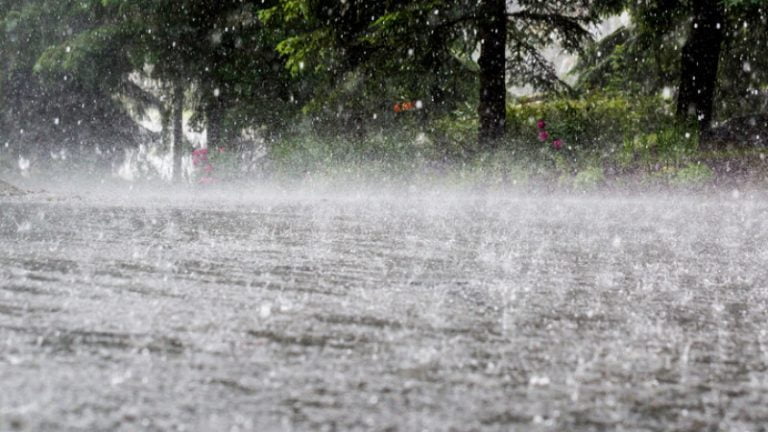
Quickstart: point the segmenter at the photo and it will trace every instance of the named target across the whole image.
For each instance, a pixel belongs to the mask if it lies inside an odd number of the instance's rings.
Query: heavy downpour
[[[766,431],[768,417],[768,2],[764,0],[396,0],[0,0],[0,431]]]

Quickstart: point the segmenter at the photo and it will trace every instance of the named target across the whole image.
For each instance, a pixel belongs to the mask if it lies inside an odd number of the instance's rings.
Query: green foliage
[[[699,142],[689,127],[672,118],[671,100],[660,98],[661,90],[674,86],[679,74],[679,52],[690,28],[691,0],[569,0],[516,2],[508,11],[507,81],[511,85],[528,85],[545,94],[508,104],[508,141],[498,153],[480,153],[477,144],[478,67],[477,0],[328,0],[0,0],[0,136],[21,146],[44,141],[75,146],[98,142],[86,129],[109,132],[114,124],[132,133],[135,127],[116,101],[136,97],[139,108],[155,107],[166,113],[171,86],[182,83],[194,128],[220,128],[223,146],[245,130],[260,130],[262,138],[273,144],[269,153],[275,167],[287,170],[320,170],[324,164],[333,166],[369,163],[403,168],[441,163],[457,163],[468,178],[486,169],[497,179],[529,179],[541,175],[562,176],[579,187],[601,184],[616,173],[645,171],[691,179],[699,168],[692,166]],[[768,13],[764,0],[726,0],[728,32],[719,80],[721,117],[764,109],[764,95],[768,87]],[[553,44],[581,55],[575,92],[560,80],[540,50]],[[586,28],[600,17],[626,10],[633,23],[590,45]],[[143,99],[130,92],[136,79],[152,79],[156,86]],[[421,109],[394,113],[394,103],[419,102]],[[539,142],[536,120],[545,119],[550,139]],[[131,142],[131,133],[121,134],[116,148]],[[555,137],[565,143],[560,151],[551,146]]]
[[[85,87],[106,92],[114,91],[121,83],[124,75],[132,71],[134,67],[126,56],[116,55],[125,44],[134,36],[131,31],[122,26],[109,24],[79,34],[74,37],[59,44],[48,47],[38,58],[33,69],[35,73],[52,80],[60,80],[69,77],[76,80]]]
[[[693,10],[693,2],[683,0],[656,0],[639,2],[628,0],[605,0],[596,3],[604,7],[597,9],[606,16],[626,11],[632,20],[629,26],[620,28],[610,35],[587,46],[574,72],[578,77],[577,88],[584,90],[603,89],[655,96],[665,90],[669,92],[677,87],[680,74],[680,55],[689,33]],[[768,3],[762,0],[725,0],[726,22],[722,23],[725,30],[725,40],[720,59],[716,112],[718,120],[740,115],[753,114],[757,111],[765,111],[764,98],[761,94],[768,86]]]
[[[316,173],[323,174],[339,170],[376,169],[391,173],[405,173],[414,171],[428,163],[431,159],[428,155],[431,151],[432,142],[422,135],[412,132],[372,135],[363,141],[337,137],[333,139],[317,135],[310,133],[292,135],[276,142],[270,148],[268,156],[272,173],[291,175]]]
[[[591,166],[579,171],[573,179],[573,187],[579,190],[589,190],[594,189],[604,183],[606,179],[604,174],[602,168],[595,166]]]
[[[691,163],[676,172],[673,181],[676,184],[683,186],[701,186],[706,184],[712,180],[714,176],[713,170],[706,165],[699,163]]]
[[[96,129],[106,130],[110,126],[114,147],[124,146],[126,137],[133,133],[135,126],[125,123],[126,116],[111,97],[117,77],[126,68],[120,65],[124,58],[121,43],[110,44],[108,32],[100,32],[101,28],[109,28],[108,10],[99,1],[53,0],[32,1],[6,1],[0,11],[0,45],[0,133],[6,136],[13,153],[23,150],[47,154],[66,147],[73,151],[80,151],[97,143],[92,133]],[[72,44],[68,42],[82,35],[90,35]]]
[[[652,129],[673,122],[671,108],[667,102],[657,97],[644,97],[630,98],[619,93],[591,93],[581,98],[555,98],[542,101],[524,101],[508,106],[508,127],[511,136],[522,138],[532,147],[549,146],[552,140],[558,138],[564,141],[564,153],[591,153],[605,156],[614,153],[620,149],[625,140]],[[550,138],[546,144],[541,144],[537,138],[539,131],[535,122],[542,118],[546,123]]]
[[[439,143],[439,150],[443,153],[437,156],[453,160],[459,160],[471,154],[475,153],[477,145],[478,122],[473,106],[468,102],[457,108],[454,112],[446,114],[435,120],[432,124],[431,134],[435,141]]]
[[[661,125],[651,132],[639,133],[626,139],[618,159],[626,168],[641,164],[649,171],[664,169],[677,169],[694,155],[698,148],[698,141],[693,126],[686,128],[680,127],[675,124]]]
[[[598,90],[623,92],[646,95],[658,95],[666,88],[670,89],[675,86],[679,72],[679,49],[673,48],[678,46],[681,35],[675,32],[665,35],[660,35],[654,32],[640,34],[636,27],[632,28],[621,27],[601,40],[587,46],[571,74],[577,77],[576,88],[583,91],[591,91]],[[662,47],[671,47],[663,50]]]

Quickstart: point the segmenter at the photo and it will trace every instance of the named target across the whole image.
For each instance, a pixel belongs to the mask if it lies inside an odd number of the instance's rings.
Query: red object
[[[415,106],[414,102],[408,101],[400,103],[396,103],[393,108],[394,112],[398,113],[412,110],[416,107]]]
[[[543,142],[544,141],[546,141],[549,137],[549,133],[545,131],[541,131],[539,134],[539,140]]]
[[[543,119],[539,119],[537,122],[537,125],[538,129],[545,129],[546,125],[546,123]]]
[[[202,164],[208,160],[208,150],[206,149],[197,149],[192,152],[192,159],[193,165],[197,166]]]
[[[552,145],[555,150],[560,150],[561,148],[562,150],[563,144],[562,140],[558,139],[555,139],[552,144]]]

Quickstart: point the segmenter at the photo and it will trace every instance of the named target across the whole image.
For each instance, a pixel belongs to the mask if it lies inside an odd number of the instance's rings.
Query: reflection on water
[[[757,430],[768,421],[768,290],[768,204],[762,200],[684,197],[573,199],[485,194],[476,196],[341,198],[198,199],[194,201],[4,198],[0,210],[0,430],[332,430],[336,429],[387,430]]]

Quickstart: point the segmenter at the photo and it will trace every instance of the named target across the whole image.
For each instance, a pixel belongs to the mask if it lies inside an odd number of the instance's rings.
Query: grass
[[[324,179],[334,181],[400,182],[435,181],[456,185],[483,185],[538,186],[579,191],[609,188],[675,187],[700,188],[736,181],[755,183],[768,183],[768,162],[766,149],[715,151],[700,151],[696,141],[681,131],[662,130],[650,136],[642,136],[611,147],[611,152],[600,149],[571,149],[558,151],[536,142],[511,140],[501,149],[491,152],[468,152],[457,158],[455,148],[462,148],[461,142],[451,142],[449,152],[440,148],[440,143],[418,135],[402,132],[386,137],[378,136],[362,141],[308,137],[296,137],[274,146],[268,156],[267,171],[273,179]]]
[[[439,129],[424,133],[416,128],[405,128],[392,133],[373,134],[364,138],[327,137],[309,133],[298,133],[271,144],[266,156],[250,171],[244,170],[237,155],[227,155],[216,169],[217,177],[226,180],[271,180],[281,182],[323,181],[337,183],[353,182],[378,183],[436,183],[460,186],[544,186],[549,189],[584,191],[606,188],[642,188],[667,187],[700,188],[731,183],[747,183],[768,184],[768,148],[741,148],[701,149],[696,138],[687,130],[665,122],[651,132],[632,129],[619,134],[611,130],[602,135],[592,130],[589,139],[574,139],[561,150],[555,150],[550,143],[541,143],[536,138],[536,126],[530,117],[522,121],[526,124],[509,127],[515,133],[497,151],[481,152],[475,149],[475,128],[470,122],[438,123]],[[62,172],[68,170],[98,174],[98,160],[51,161],[50,168],[39,167],[38,172]],[[0,151],[0,177],[19,168]]]

